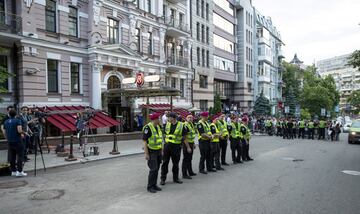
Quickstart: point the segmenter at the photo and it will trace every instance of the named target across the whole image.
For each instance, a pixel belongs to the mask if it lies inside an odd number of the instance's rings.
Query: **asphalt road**
[[[38,177],[17,178],[0,178],[0,214],[18,213],[35,214],[44,213],[89,213],[100,214],[123,213],[144,213],[148,214],[171,213],[223,213],[277,213],[300,213],[353,214],[360,213],[360,176],[344,174],[342,170],[351,170],[360,171],[360,145],[347,145],[344,135],[341,142],[337,142],[302,140],[286,140],[276,137],[254,137],[251,143],[251,153],[255,161],[239,165],[233,165],[226,167],[226,171],[205,175],[198,175],[192,180],[185,180],[183,184],[173,184],[170,178],[161,192],[155,194],[147,193],[146,188],[148,170],[143,155],[138,155],[91,163],[48,170],[46,173],[39,172]],[[22,187],[3,189],[4,185],[13,183],[26,185]],[[193,165],[197,172],[199,152],[197,149]],[[55,198],[50,200],[40,200],[51,197]],[[170,169],[168,178],[172,177]],[[231,162],[228,155],[228,162]],[[293,159],[302,159],[297,161]]]

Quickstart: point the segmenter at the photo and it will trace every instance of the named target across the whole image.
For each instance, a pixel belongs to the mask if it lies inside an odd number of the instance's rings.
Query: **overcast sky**
[[[271,16],[273,23],[281,33],[282,40],[285,44],[284,51],[285,51],[286,61],[290,61],[296,52],[300,59],[309,65],[316,61],[344,54],[350,53],[356,49],[360,49],[360,0],[253,0],[253,4],[257,10],[265,16]]]

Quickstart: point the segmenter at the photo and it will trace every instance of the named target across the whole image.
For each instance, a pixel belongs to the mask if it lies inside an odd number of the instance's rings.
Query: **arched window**
[[[115,76],[110,76],[107,82],[107,87],[108,91],[110,89],[121,88],[121,83],[119,78]]]

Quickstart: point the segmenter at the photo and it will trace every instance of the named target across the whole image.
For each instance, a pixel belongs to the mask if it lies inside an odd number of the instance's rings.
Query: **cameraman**
[[[24,161],[26,161],[26,162],[30,160],[27,156],[31,147],[30,137],[31,135],[31,131],[29,128],[29,124],[33,122],[32,119],[32,118],[28,113],[29,109],[27,106],[23,106],[21,109],[21,113],[19,116],[22,126],[22,129],[25,133],[25,137],[21,140],[23,140],[24,148]]]
[[[85,121],[82,113],[77,113],[76,119],[75,122],[76,129],[77,135],[78,140],[79,138],[79,148],[81,151],[83,143],[82,142],[82,137],[84,133],[85,125]]]

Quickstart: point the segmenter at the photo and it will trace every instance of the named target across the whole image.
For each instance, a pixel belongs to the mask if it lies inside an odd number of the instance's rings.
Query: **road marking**
[[[343,173],[351,175],[360,176],[360,172],[359,171],[345,170],[341,172],[343,172]]]

